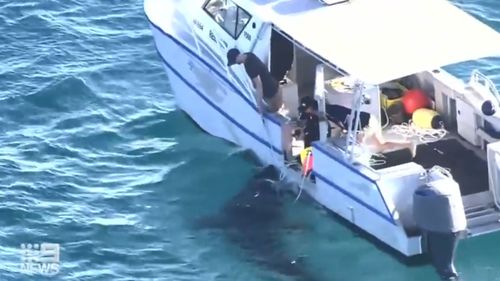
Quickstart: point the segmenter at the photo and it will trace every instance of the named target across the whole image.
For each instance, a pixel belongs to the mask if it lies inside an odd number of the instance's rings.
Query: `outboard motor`
[[[457,183],[450,177],[442,175],[430,181],[416,190],[413,197],[413,206],[414,218],[418,228],[422,231],[427,243],[427,250],[434,266],[440,276],[444,280],[458,280],[458,275],[454,266],[454,258],[457,246],[462,232],[466,230],[467,224],[464,208],[459,187]]]

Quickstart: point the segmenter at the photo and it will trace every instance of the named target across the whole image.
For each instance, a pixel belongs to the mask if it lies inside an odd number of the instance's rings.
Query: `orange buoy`
[[[405,112],[409,115],[413,114],[414,111],[421,108],[427,108],[431,106],[431,101],[429,97],[421,90],[417,89],[413,89],[405,92],[404,96],[402,97],[401,101],[403,104]]]

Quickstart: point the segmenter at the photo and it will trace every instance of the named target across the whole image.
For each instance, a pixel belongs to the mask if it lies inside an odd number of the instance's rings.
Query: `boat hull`
[[[172,26],[172,22],[182,22],[182,20],[171,20],[168,27],[158,25],[149,18],[157,51],[165,67],[170,85],[175,97],[177,105],[184,111],[207,133],[222,138],[251,151],[265,164],[273,164],[285,170],[283,148],[285,118],[277,115],[259,115],[248,90],[231,81],[224,66],[217,62],[199,43],[190,31],[184,26]],[[404,256],[414,256],[422,253],[421,236],[407,237],[402,225],[394,219],[375,181],[368,181],[361,173],[348,168],[347,164],[316,146],[312,149],[315,156],[315,167],[323,167],[323,169],[315,168],[316,183],[307,181],[302,189],[317,202],[387,245]],[[300,176],[293,169],[286,169],[287,179],[297,183],[301,182]],[[361,187],[361,192],[353,192],[353,186]]]
[[[253,104],[251,97],[247,95],[222,74],[222,69],[216,66],[206,58],[202,57],[194,46],[190,46],[175,37],[190,38],[191,34],[170,34],[151,23],[157,50],[168,76],[170,87],[174,94],[178,107],[184,111],[204,130],[212,135],[222,138],[252,151],[266,164],[279,164],[279,160],[283,160],[283,152],[281,142],[281,121],[276,117],[260,115]]]

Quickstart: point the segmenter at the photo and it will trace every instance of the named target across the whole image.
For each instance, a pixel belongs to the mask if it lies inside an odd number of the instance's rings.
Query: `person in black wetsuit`
[[[228,66],[231,66],[235,64],[244,64],[245,69],[252,81],[253,85],[256,90],[256,98],[258,106],[261,111],[265,110],[271,112],[275,112],[279,110],[283,104],[282,95],[280,88],[279,83],[271,74],[264,63],[254,54],[250,52],[242,53],[237,49],[233,48],[228,51],[227,54]]]

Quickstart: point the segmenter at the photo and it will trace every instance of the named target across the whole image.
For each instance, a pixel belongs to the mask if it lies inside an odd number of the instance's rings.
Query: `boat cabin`
[[[313,98],[318,104],[319,133],[314,145],[320,149],[337,152],[348,165],[361,166],[362,172],[380,177],[406,169],[415,163],[426,169],[439,166],[448,168],[459,186],[467,212],[485,212],[493,205],[499,206],[500,182],[500,97],[493,83],[479,72],[474,70],[468,82],[462,82],[441,67],[476,59],[500,55],[500,38],[495,31],[479,23],[471,16],[444,0],[380,0],[334,1],[329,6],[319,1],[292,0],[288,1],[206,0],[201,12],[194,20],[194,31],[201,38],[210,38],[198,42],[206,47],[207,53],[245,89],[253,89],[242,66],[226,67],[226,51],[235,46],[243,52],[253,52],[268,65],[271,74],[282,85],[285,110],[276,114],[288,134],[284,135],[285,161],[293,161],[304,148],[304,125],[300,118],[300,101],[307,97]],[[417,148],[402,145],[375,152],[359,140],[364,131],[364,127],[375,128],[386,142],[409,142]],[[249,99],[254,99],[251,90],[247,92]]]

